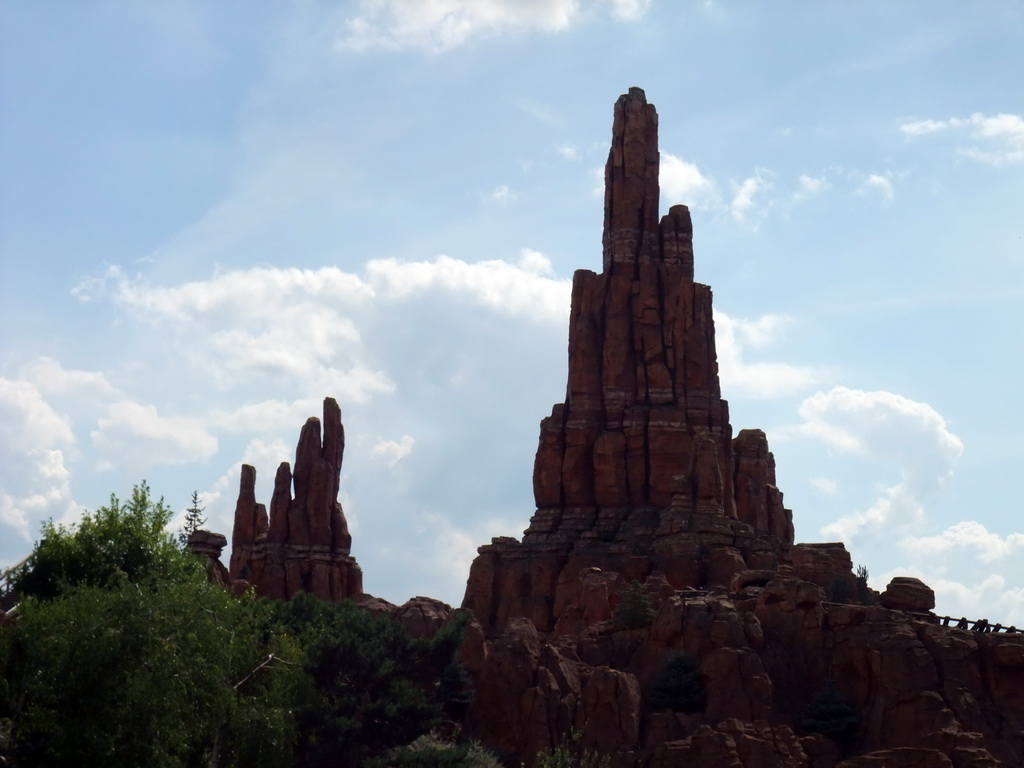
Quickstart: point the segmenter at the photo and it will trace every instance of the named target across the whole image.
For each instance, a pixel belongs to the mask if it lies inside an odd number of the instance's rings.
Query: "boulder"
[[[935,598],[934,591],[920,580],[912,577],[894,577],[879,597],[879,603],[887,609],[914,612],[930,612],[935,606]]]

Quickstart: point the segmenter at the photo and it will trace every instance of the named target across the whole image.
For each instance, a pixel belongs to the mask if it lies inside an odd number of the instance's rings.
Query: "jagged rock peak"
[[[322,599],[337,601],[362,594],[361,570],[350,555],[351,537],[338,496],[345,439],[340,407],[334,399],[327,397],[323,405],[323,420],[311,416],[301,430],[296,452],[294,473],[287,461],[278,466],[268,517],[265,505],[255,502],[256,469],[248,464],[242,466],[232,539],[231,575],[233,579],[248,581],[255,586],[259,594],[280,599],[289,599],[300,590],[312,592]]]
[[[611,146],[605,170],[605,206],[603,244],[604,252],[604,271],[609,274],[617,263],[635,263],[642,259],[655,258],[658,248],[659,176],[658,119],[654,105],[648,104],[643,89],[633,87],[615,103]]]
[[[615,103],[611,146],[607,160],[602,273],[581,269],[574,275],[570,312],[566,398],[542,421],[534,472],[536,512],[521,542],[498,540],[483,549],[472,567],[464,605],[476,611],[484,626],[503,626],[509,618],[528,617],[546,632],[565,617],[577,598],[578,574],[595,567],[616,572],[628,581],[660,571],[674,588],[726,585],[737,571],[779,567],[793,541],[791,517],[775,484],[774,462],[762,431],[745,432],[734,446],[727,402],[721,397],[710,288],[693,280],[692,221],[685,205],[674,205],[659,223],[658,114],[641,89],[633,88]]]

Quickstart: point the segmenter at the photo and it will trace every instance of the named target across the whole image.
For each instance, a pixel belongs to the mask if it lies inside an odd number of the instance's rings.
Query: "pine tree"
[[[186,510],[186,514],[184,523],[179,535],[179,541],[183,548],[187,545],[190,535],[206,523],[206,518],[202,517],[202,513],[206,507],[199,507],[200,499],[198,495],[198,491],[193,491],[191,500],[191,504]]]
[[[706,694],[703,683],[699,676],[695,662],[692,656],[684,651],[680,651],[669,656],[658,675],[651,684],[645,697],[648,704],[655,709],[664,709],[691,714],[702,711],[706,705]]]
[[[615,621],[630,630],[640,629],[649,626],[654,619],[655,613],[645,586],[634,579],[631,584],[623,593],[621,599],[614,612]]]
[[[861,718],[860,714],[845,695],[836,687],[833,681],[829,680],[808,701],[802,718],[798,726],[805,732],[822,734],[835,742],[846,751],[856,745],[860,738]]]

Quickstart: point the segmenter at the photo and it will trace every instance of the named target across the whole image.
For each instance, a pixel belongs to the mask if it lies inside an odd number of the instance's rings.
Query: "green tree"
[[[654,619],[655,613],[646,586],[634,580],[623,593],[614,613],[614,621],[627,629],[633,630],[649,626]]]
[[[200,499],[197,491],[193,490],[190,506],[186,510],[185,519],[181,530],[178,535],[179,543],[183,548],[187,545],[189,537],[192,533],[201,528],[206,522],[206,518],[201,516],[205,508],[200,506]]]
[[[690,654],[680,651],[669,656],[648,689],[645,698],[648,704],[655,709],[670,709],[676,712],[692,714],[702,711],[706,705],[706,692],[703,682],[699,676],[695,662]]]
[[[860,740],[861,715],[846,696],[837,688],[832,680],[828,680],[808,701],[798,726],[805,732],[822,734],[835,742],[846,752],[853,748]]]
[[[287,634],[275,632],[270,607],[251,599],[238,600],[207,579],[198,559],[180,549],[164,528],[170,516],[162,501],[154,502],[144,482],[125,504],[112,496],[110,505],[85,516],[77,526],[61,527],[48,523],[31,561],[21,576],[27,596],[19,605],[20,620],[3,635],[0,717],[7,717],[3,748],[20,766],[108,766],[112,765],[185,766],[289,766],[295,732],[289,703],[300,668],[300,648]]]
[[[268,612],[251,600],[240,601],[201,578],[183,581],[149,578],[135,584],[123,579],[107,587],[84,585],[69,588],[53,599],[23,601],[5,671],[13,701],[7,702],[12,714],[11,745],[20,766],[102,766],[119,765],[180,766],[235,765],[288,766],[294,732],[288,706],[288,676],[298,671],[298,652],[269,633]]]
[[[154,500],[146,481],[134,486],[130,499],[124,502],[112,494],[108,505],[84,515],[76,525],[57,525],[50,521],[44,523],[41,536],[30,559],[14,577],[14,589],[25,597],[54,598],[68,587],[79,585],[105,586],[112,578],[123,574],[130,582],[138,582],[153,574],[180,579],[197,570],[196,558],[182,552],[166,529],[173,515],[162,499]]]
[[[349,601],[333,606],[310,595],[301,594],[288,603],[276,606],[280,623],[304,639],[306,650],[304,669],[309,678],[305,701],[297,706],[296,716],[299,735],[297,763],[305,768],[322,768],[339,765],[355,768],[430,731],[440,721],[443,711],[440,678],[457,653],[467,615],[449,623],[430,638],[412,638],[401,625],[387,617],[375,615]]]

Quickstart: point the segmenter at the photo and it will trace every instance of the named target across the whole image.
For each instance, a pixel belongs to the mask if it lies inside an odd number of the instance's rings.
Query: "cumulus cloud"
[[[97,453],[97,470],[104,471],[120,466],[142,469],[161,464],[183,464],[208,458],[217,451],[218,442],[197,419],[182,417],[166,417],[159,415],[155,407],[129,401],[121,401],[108,406],[106,417],[98,419],[97,428],[89,432]]]
[[[899,481],[885,488],[870,507],[843,517],[821,529],[823,535],[848,541],[866,532],[889,535],[896,531],[903,531],[925,520],[925,505],[948,481],[963,450],[962,441],[949,430],[944,418],[929,405],[886,391],[865,391],[839,386],[807,398],[798,409],[803,421],[798,430],[804,435],[820,441],[836,451],[889,461],[899,469]]]
[[[492,37],[509,32],[534,30],[553,32],[565,29],[579,12],[579,0],[433,0],[427,3],[420,0],[360,0],[355,15],[346,19],[338,43],[338,47],[356,52],[365,52],[373,49],[396,50],[411,48],[437,54],[458,47],[471,41]],[[622,6],[628,13],[628,6],[642,4],[619,0],[613,5]]]
[[[65,452],[75,446],[75,440],[71,423],[48,403],[37,386],[29,381],[0,378],[0,464],[3,468],[3,486],[0,490],[0,546],[0,561],[13,562],[27,554],[26,544],[31,541],[42,521],[50,517],[61,519],[73,509],[70,485],[70,474],[65,463]]]
[[[486,201],[503,203],[516,198],[507,185],[499,185],[489,193],[483,196]]]
[[[667,152],[661,152],[659,175],[662,196],[669,205],[681,203],[695,209],[710,209],[720,205],[720,197],[714,181],[702,173],[697,166]]]
[[[975,113],[966,118],[952,118],[945,120],[929,119],[904,123],[899,130],[909,137],[917,137],[944,132],[968,132],[975,141],[973,145],[960,148],[960,153],[975,160],[995,166],[1024,161],[1024,117],[1012,114],[985,115],[981,113]]]
[[[382,460],[388,467],[393,469],[399,462],[411,453],[415,444],[415,439],[409,435],[404,435],[397,441],[378,438],[370,452],[371,457]]]
[[[777,362],[751,362],[745,359],[745,351],[764,348],[780,337],[783,328],[791,322],[791,318],[780,315],[766,315],[754,320],[732,317],[718,310],[714,310],[714,317],[719,368],[723,391],[730,396],[743,396],[758,399],[770,399],[805,391],[819,382],[824,372],[814,368]]]
[[[880,195],[885,201],[891,201],[894,196],[894,187],[888,175],[874,174],[869,174],[861,185],[860,190],[865,193],[872,193]]]
[[[359,0],[354,14],[346,18],[336,44],[339,49],[362,53],[372,50],[418,49],[436,55],[471,42],[516,32],[540,31],[550,33],[564,30],[586,12],[607,13],[619,21],[631,22],[642,18],[653,0],[429,0]]]
[[[734,185],[734,195],[729,207],[732,218],[738,223],[749,223],[756,227],[759,219],[770,206],[770,202],[763,202],[764,194],[772,188],[772,183],[766,170],[758,169],[753,176],[748,177],[738,184]]]
[[[938,535],[922,537],[907,537],[900,544],[912,556],[928,558],[947,554],[956,550],[965,550],[973,553],[981,562],[988,563],[1007,558],[1024,548],[1024,534],[1014,533],[1004,537],[988,531],[982,523],[975,521],[962,521],[948,527]]]
[[[208,279],[171,286],[158,286],[120,274],[108,291],[114,302],[141,322],[168,330],[182,356],[225,388],[249,376],[311,379],[327,376],[349,401],[365,402],[377,394],[394,391],[394,384],[387,374],[364,360],[363,333],[367,317],[380,308],[430,294],[446,296],[510,316],[562,320],[567,317],[571,282],[554,278],[550,261],[538,251],[523,249],[517,262],[493,260],[472,263],[442,255],[431,261],[374,260],[368,263],[362,276],[331,267],[306,269],[259,267],[220,273]]]

